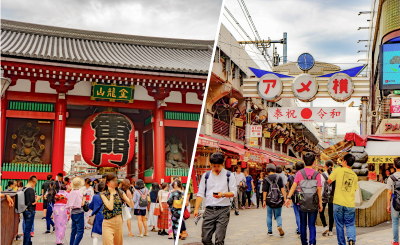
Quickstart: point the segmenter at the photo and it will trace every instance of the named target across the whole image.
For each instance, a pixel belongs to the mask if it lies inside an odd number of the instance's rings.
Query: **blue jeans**
[[[71,217],[72,222],[71,231],[70,245],[78,245],[81,241],[83,237],[84,231],[84,212],[77,214],[72,214]]]
[[[293,204],[293,208],[295,215],[296,222],[297,226],[297,231],[300,231],[300,220],[299,209],[299,205],[298,205],[294,203]]]
[[[53,213],[53,211],[54,203],[48,203],[46,215],[46,225],[47,231],[50,231],[50,225],[54,227],[54,223],[52,219],[51,218],[51,217]]]
[[[267,222],[268,232],[272,232],[272,224],[273,210],[275,213],[275,215],[277,223],[277,227],[282,227],[282,219],[281,215],[282,207],[278,208],[271,208],[267,206]]]
[[[399,227],[398,229],[399,223],[399,216],[400,212],[395,210],[393,207],[393,205],[391,205],[391,215],[392,223],[393,241],[395,242],[399,242]]]
[[[25,220],[23,217],[23,221],[22,226],[23,232],[25,232]],[[33,222],[31,231],[29,232],[34,232],[34,222]]]
[[[309,232],[309,244],[316,244],[316,228],[315,226],[318,213],[318,211],[312,212],[302,212],[299,208],[300,223],[300,227],[301,239],[302,245],[308,245],[307,238],[307,226],[308,224]]]
[[[32,245],[31,236],[30,234],[32,229],[33,224],[35,217],[35,211],[31,212],[27,210],[26,209],[23,213],[23,217],[25,222],[25,228],[23,229],[24,231],[23,245]]]
[[[346,226],[347,238],[348,241],[352,240],[356,243],[356,237],[355,216],[356,218],[355,212],[355,208],[353,207],[345,207],[340,205],[334,204],[333,211],[334,209],[334,218],[336,227],[336,231],[337,235],[338,245],[346,245],[346,241],[344,231],[344,226]]]

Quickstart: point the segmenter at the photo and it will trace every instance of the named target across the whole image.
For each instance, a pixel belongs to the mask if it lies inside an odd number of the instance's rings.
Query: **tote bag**
[[[131,219],[132,217],[130,212],[129,211],[128,206],[127,208],[126,204],[123,204],[122,207],[122,215],[123,221],[126,221]]]

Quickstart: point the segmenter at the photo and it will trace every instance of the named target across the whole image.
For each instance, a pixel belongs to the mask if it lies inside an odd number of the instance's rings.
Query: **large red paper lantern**
[[[81,134],[81,148],[83,159],[90,165],[96,167],[122,167],[131,162],[135,152],[135,132],[134,125],[130,119],[121,113],[113,112],[101,112],[89,116],[83,123]]]

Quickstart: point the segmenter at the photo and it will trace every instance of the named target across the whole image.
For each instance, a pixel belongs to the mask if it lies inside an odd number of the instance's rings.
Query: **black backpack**
[[[311,178],[312,179],[308,179],[307,175],[304,169],[300,170],[300,171],[303,176],[304,180],[300,180],[300,191],[298,194],[298,198],[300,206],[300,210],[303,212],[314,212],[318,211],[318,205],[319,203],[317,189],[318,185],[318,181],[316,179],[318,173],[316,170]]]
[[[205,191],[204,195],[206,198],[207,186],[207,181],[211,173],[211,171],[207,171],[205,175]],[[229,183],[229,178],[231,174],[231,172],[229,171],[227,171],[226,176],[227,176],[227,180],[228,192],[230,192]]]
[[[394,182],[393,185],[394,187],[392,196],[393,198],[392,204],[394,209],[397,211],[400,211],[400,182],[394,175],[390,175],[390,177],[393,181]]]
[[[277,183],[280,177],[278,176],[276,176],[276,178],[272,183],[268,176],[265,179],[270,185],[267,195],[266,200],[266,205],[271,208],[279,208],[283,206],[284,202],[284,198],[282,193]]]
[[[323,176],[325,180],[323,188],[322,202],[324,203],[328,203],[330,201],[333,189],[333,185],[328,183],[328,178],[324,172],[322,175]]]

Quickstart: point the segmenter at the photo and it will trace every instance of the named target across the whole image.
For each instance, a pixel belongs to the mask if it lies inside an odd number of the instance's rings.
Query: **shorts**
[[[43,209],[47,209],[48,203],[48,202],[45,198],[43,201]]]
[[[146,216],[146,209],[134,209],[134,215],[139,216]]]

